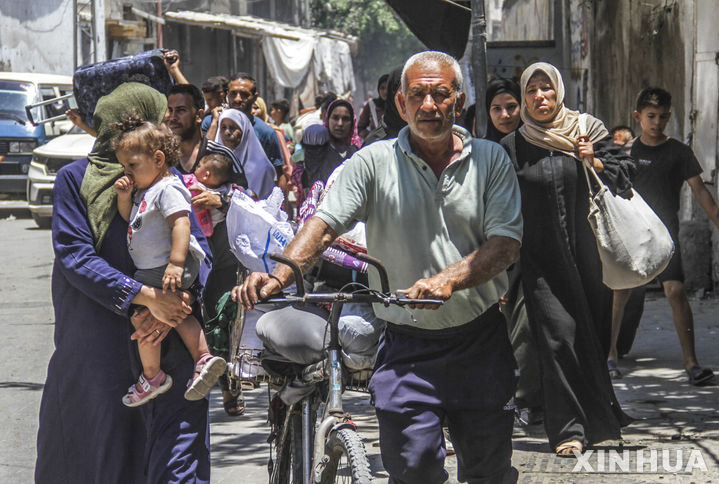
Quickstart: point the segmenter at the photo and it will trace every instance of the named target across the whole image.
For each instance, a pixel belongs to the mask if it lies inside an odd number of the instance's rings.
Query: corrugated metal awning
[[[226,14],[214,14],[190,11],[165,12],[164,18],[168,21],[190,25],[216,29],[231,30],[238,36],[257,39],[268,36],[294,40],[299,40],[309,37],[327,37],[346,42],[355,51],[359,38],[334,31],[327,31],[312,29],[308,29],[289,24],[251,16],[238,16]]]

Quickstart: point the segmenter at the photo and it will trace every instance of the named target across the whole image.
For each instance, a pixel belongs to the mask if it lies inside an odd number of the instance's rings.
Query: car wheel
[[[32,213],[32,217],[35,222],[40,229],[50,229],[51,227],[51,222],[52,218],[50,217],[43,217],[38,215],[34,213]]]

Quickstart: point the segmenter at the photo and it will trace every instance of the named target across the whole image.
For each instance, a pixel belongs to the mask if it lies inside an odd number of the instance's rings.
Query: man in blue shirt
[[[267,156],[277,170],[278,176],[282,176],[282,167],[284,163],[281,153],[281,148],[276,134],[273,128],[263,121],[252,114],[252,107],[259,94],[256,88],[256,80],[247,73],[238,73],[231,76],[228,87],[227,101],[230,107],[240,110],[248,117],[252,124],[256,135],[260,142]]]

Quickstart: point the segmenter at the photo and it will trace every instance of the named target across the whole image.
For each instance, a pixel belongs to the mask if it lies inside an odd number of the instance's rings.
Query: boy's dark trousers
[[[471,483],[516,483],[517,473],[511,466],[513,417],[514,411],[508,404],[516,388],[516,364],[508,337],[504,318],[495,304],[472,322],[450,330],[426,331],[389,323],[381,341],[374,373],[370,385],[379,424],[382,461],[394,484],[441,484],[449,477],[444,468],[445,449],[441,423],[446,419],[457,455],[459,466],[458,479]]]

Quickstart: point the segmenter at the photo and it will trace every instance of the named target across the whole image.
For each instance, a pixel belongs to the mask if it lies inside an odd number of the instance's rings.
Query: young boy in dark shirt
[[[642,133],[631,145],[631,155],[635,158],[637,169],[632,181],[635,188],[666,225],[675,243],[675,252],[668,266],[658,277],[663,286],[666,297],[671,306],[683,356],[683,363],[691,384],[700,385],[708,383],[714,375],[711,369],[700,367],[695,351],[692,311],[683,284],[684,278],[679,245],[679,222],[678,213],[681,187],[686,180],[695,197],[715,225],[719,228],[719,209],[700,177],[702,169],[690,147],[663,134],[671,114],[671,94],[665,90],[654,86],[643,90],[638,97],[634,118],[641,125]],[[613,377],[621,376],[616,369],[617,351],[616,345],[625,305],[631,290],[614,291],[614,304],[612,328],[612,344],[608,358],[608,365]]]

